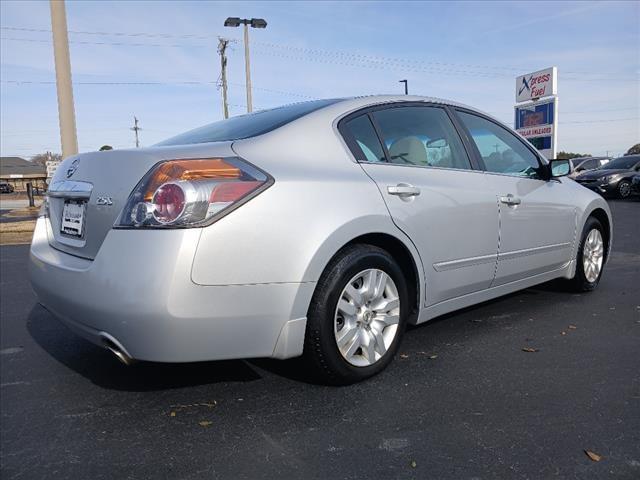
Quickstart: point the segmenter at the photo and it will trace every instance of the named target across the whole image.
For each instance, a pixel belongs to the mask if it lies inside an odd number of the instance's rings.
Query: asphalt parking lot
[[[128,368],[118,363],[109,353],[78,338],[37,305],[26,278],[27,246],[1,246],[0,441],[0,476],[7,479],[68,478],[309,478],[313,479],[390,478],[484,479],[505,478],[599,478],[640,479],[640,201],[611,201],[615,224],[613,253],[597,292],[580,295],[560,291],[557,283],[547,284],[458,312],[408,331],[396,361],[381,375],[362,384],[340,388],[308,384],[298,363],[261,360],[215,362],[186,365],[138,364]],[[590,460],[585,449],[600,455],[601,461]]]

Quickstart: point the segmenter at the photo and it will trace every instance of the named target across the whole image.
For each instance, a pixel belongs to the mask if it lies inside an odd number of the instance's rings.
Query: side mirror
[[[554,178],[565,176],[570,173],[570,167],[569,160],[551,160],[549,165],[550,169],[551,177]]]
[[[584,168],[580,167],[579,167],[574,171],[579,172],[581,172],[585,170]]]

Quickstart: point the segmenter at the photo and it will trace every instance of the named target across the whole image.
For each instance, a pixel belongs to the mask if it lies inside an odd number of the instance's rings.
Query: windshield
[[[298,103],[243,115],[212,123],[176,136],[157,144],[157,146],[182,145],[237,140],[257,136],[271,131],[312,112],[340,101],[340,99],[325,99]]]
[[[640,160],[640,156],[635,155],[633,156],[621,157],[613,160],[602,166],[599,170],[627,169],[626,170],[630,169]]]

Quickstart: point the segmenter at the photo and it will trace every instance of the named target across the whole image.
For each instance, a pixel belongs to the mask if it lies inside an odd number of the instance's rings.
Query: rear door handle
[[[420,195],[420,188],[409,185],[399,184],[395,186],[388,186],[387,189],[388,194],[403,197],[407,197],[416,196]]]
[[[507,194],[509,195],[499,197],[500,202],[512,206],[521,204],[521,199],[512,195],[513,194]]]

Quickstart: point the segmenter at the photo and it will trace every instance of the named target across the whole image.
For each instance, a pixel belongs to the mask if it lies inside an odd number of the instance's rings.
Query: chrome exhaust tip
[[[101,334],[103,346],[114,354],[117,359],[125,365],[130,366],[137,361],[131,357],[116,341],[109,336]]]

